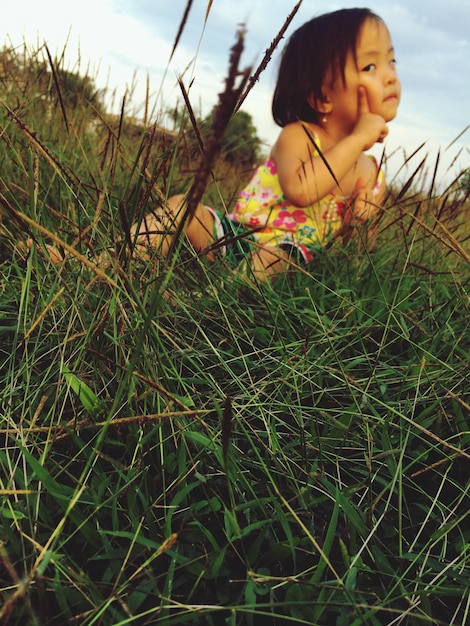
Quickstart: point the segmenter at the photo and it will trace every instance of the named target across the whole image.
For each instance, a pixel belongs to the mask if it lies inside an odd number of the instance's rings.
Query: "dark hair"
[[[322,97],[322,88],[327,72],[331,71],[333,80],[341,76],[344,82],[344,69],[348,53],[356,51],[357,39],[362,26],[367,19],[383,22],[381,18],[372,11],[365,8],[344,9],[321,15],[307,22],[293,33],[287,43],[282,54],[272,105],[273,120],[281,127],[298,120],[309,122],[318,122],[319,114],[310,103],[319,101]]]

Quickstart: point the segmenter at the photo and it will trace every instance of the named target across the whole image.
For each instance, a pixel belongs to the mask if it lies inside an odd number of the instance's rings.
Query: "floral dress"
[[[258,243],[280,246],[288,245],[297,247],[306,261],[310,261],[317,252],[328,244],[342,228],[344,213],[354,198],[329,194],[311,206],[303,208],[292,205],[283,193],[279,181],[276,164],[270,157],[266,162],[257,168],[249,183],[240,194],[233,211],[228,217],[235,222],[253,231],[253,236]],[[380,170],[377,177],[377,182],[372,193],[378,197],[384,173]]]

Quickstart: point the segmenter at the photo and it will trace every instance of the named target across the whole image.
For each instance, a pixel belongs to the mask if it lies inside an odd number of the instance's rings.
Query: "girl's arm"
[[[361,86],[358,91],[358,115],[356,123],[351,132],[333,143],[331,138],[319,126],[317,130],[324,148],[323,158],[319,155],[309,135],[309,127],[300,122],[293,123],[283,129],[273,149],[272,154],[277,166],[279,181],[285,195],[295,206],[304,207],[315,203],[335,189],[343,180],[353,167],[361,155],[378,141],[382,141],[388,132],[388,128],[383,117],[370,112],[366,90]],[[342,192],[347,195],[351,189]]]
[[[372,171],[366,178],[362,177],[357,179],[353,196],[354,202],[351,207],[351,213],[353,221],[357,223],[363,223],[377,217],[379,213],[385,196],[386,188],[386,181],[384,172],[378,170],[378,166],[374,157],[369,157],[369,165],[372,165]]]
[[[363,152],[363,141],[358,137],[351,135],[342,140],[331,148],[322,152],[324,160],[317,152],[302,123],[295,123],[283,129],[273,150],[272,155],[276,163],[279,180],[282,189],[288,200],[295,206],[304,207],[312,205],[334,190],[352,168]]]
[[[344,215],[343,228],[340,234],[345,242],[353,236],[355,226],[365,226],[360,231],[360,239],[370,252],[375,248],[382,203],[384,199],[386,188],[385,174],[380,176],[380,185],[377,190],[376,182],[378,174],[376,165],[375,170],[375,176],[367,181],[363,178],[357,179],[354,195],[354,203]]]

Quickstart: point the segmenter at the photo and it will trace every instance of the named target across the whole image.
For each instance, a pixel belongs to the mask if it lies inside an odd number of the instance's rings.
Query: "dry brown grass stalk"
[[[285,20],[281,28],[265,52],[264,56],[253,75],[249,79],[246,87],[240,95],[237,105],[236,110],[239,110],[247,96],[258,80],[261,74],[266,68],[270,62],[274,52],[278,46],[286,31],[302,4],[303,0],[299,0]]]
[[[91,419],[78,420],[71,420],[65,424],[60,424],[44,426],[22,427],[20,431],[24,434],[49,434],[58,440],[80,431],[95,431],[112,426],[124,426],[136,423],[141,424],[183,417],[195,417],[203,413],[210,413],[210,411],[188,410],[181,411],[171,411],[152,414],[143,414],[116,418],[99,422],[95,422]],[[0,435],[10,436],[18,433],[18,429],[14,428],[5,428],[0,430]]]
[[[214,165],[222,149],[224,133],[231,118],[236,111],[239,99],[247,84],[251,71],[251,66],[240,71],[239,66],[244,46],[245,30],[243,26],[238,32],[236,41],[231,50],[228,73],[225,82],[225,89],[219,96],[219,100],[215,110],[208,140],[203,149],[202,156],[192,183],[187,195],[185,212],[176,230],[168,254],[170,258],[175,248],[188,220],[191,220],[198,205],[201,201],[213,171]],[[192,109],[190,105],[187,110],[191,113]],[[197,127],[194,117],[193,126]]]

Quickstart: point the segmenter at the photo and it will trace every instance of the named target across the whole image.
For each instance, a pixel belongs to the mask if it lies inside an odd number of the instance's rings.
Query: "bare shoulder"
[[[311,157],[313,142],[321,141],[321,135],[324,134],[322,129],[315,124],[298,121],[288,124],[281,131],[271,150],[271,155],[276,161],[288,155],[291,157],[295,156],[301,161],[305,161]]]

